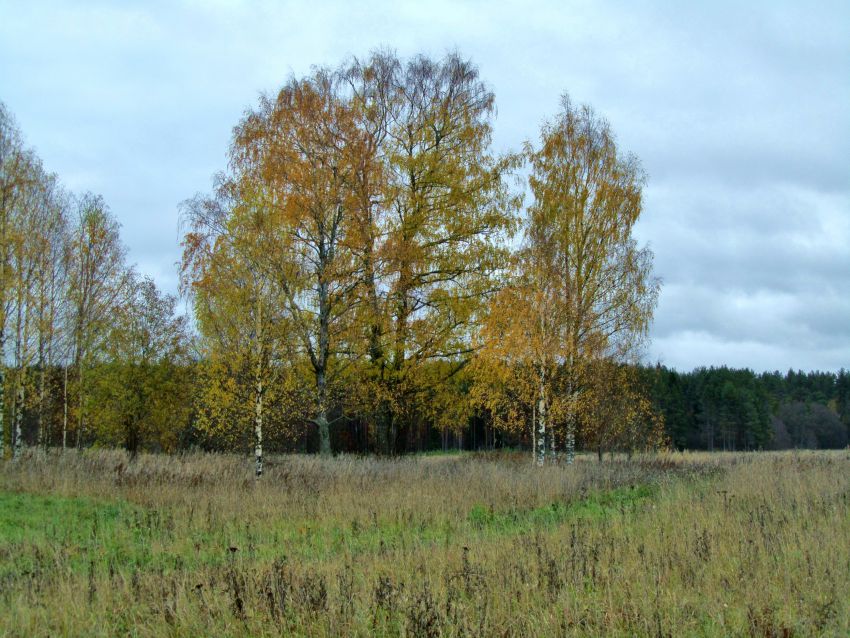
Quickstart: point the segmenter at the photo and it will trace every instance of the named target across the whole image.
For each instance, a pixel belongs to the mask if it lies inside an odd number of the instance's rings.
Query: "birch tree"
[[[547,448],[552,449],[553,425],[563,419],[572,398],[565,390],[564,362],[568,354],[561,336],[566,317],[554,281],[543,268],[545,263],[538,254],[539,246],[529,243],[516,258],[512,279],[492,300],[487,318],[480,333],[482,347],[473,366],[476,382],[472,398],[489,413],[496,427],[510,431],[522,431],[529,422],[535,464],[544,465]]]
[[[48,377],[65,345],[64,304],[66,296],[66,262],[69,232],[68,227],[68,196],[60,186],[56,177],[50,174],[40,185],[37,230],[32,235],[34,264],[33,317],[36,342],[34,346],[36,366],[38,373],[37,425],[35,443],[47,445],[49,438],[47,418],[48,406]]]
[[[17,126],[4,104],[0,101],[0,458],[4,456],[6,400],[5,394],[7,354],[6,350],[7,330],[13,304],[15,300],[15,288],[16,274],[13,267],[13,259],[15,248],[22,240],[19,223],[21,218],[20,209],[25,191],[31,180],[30,170],[32,155],[25,149]]]
[[[437,62],[421,56],[403,64],[391,53],[376,53],[364,63],[355,60],[336,71],[317,69],[308,78],[291,79],[275,97],[265,97],[236,127],[227,177],[233,198],[220,224],[234,238],[232,224],[254,215],[263,220],[263,232],[242,232],[243,245],[236,250],[254,277],[265,278],[264,286],[275,291],[300,350],[296,357],[308,361],[314,388],[312,421],[318,428],[321,452],[330,453],[330,421],[341,417],[341,407],[332,394],[351,364],[365,355],[370,363],[367,383],[360,379],[354,384],[376,418],[379,450],[394,450],[400,417],[410,416],[437,394],[449,404],[443,382],[466,365],[472,350],[470,337],[485,298],[495,290],[494,274],[505,265],[507,253],[503,239],[513,228],[516,203],[506,186],[506,176],[517,160],[513,157],[497,157],[490,148],[494,99],[472,64],[453,54]],[[196,240],[187,236],[190,251]]]
[[[490,148],[495,97],[479,77],[477,67],[453,53],[438,61],[420,55],[404,63],[390,53],[376,53],[366,63],[353,63],[346,73],[359,107],[359,123],[370,145],[356,178],[358,219],[372,231],[359,233],[365,275],[361,292],[371,320],[368,349],[378,396],[378,449],[384,452],[395,449],[399,415],[412,413],[417,400],[432,395],[436,378],[424,372],[431,361],[452,362],[445,371],[450,376],[465,366],[472,351],[469,338],[484,299],[495,289],[494,274],[505,265],[504,237],[512,231],[517,201],[507,189],[506,177],[517,162],[513,156],[498,157]]]
[[[125,264],[126,250],[119,237],[119,225],[100,196],[86,194],[79,200],[75,225],[71,232],[69,251],[68,309],[73,348],[73,366],[76,371],[77,400],[76,446],[82,446],[85,423],[86,391],[86,369],[93,359],[102,353],[103,340],[110,324],[110,320],[117,303],[125,293],[130,276]]]
[[[184,218],[190,228],[183,241],[184,250],[181,271],[181,287],[191,300],[200,332],[199,410],[198,425],[206,437],[233,446],[242,438],[245,423],[249,423],[252,432],[256,476],[262,476],[264,442],[272,413],[279,430],[290,424],[298,389],[292,363],[295,358],[290,334],[292,326],[285,312],[285,300],[268,265],[268,256],[274,252],[271,211],[245,174],[235,171],[217,176],[215,193],[212,197],[200,196],[184,204]]]
[[[354,257],[351,228],[353,203],[352,172],[358,155],[359,139],[349,103],[340,95],[338,75],[317,69],[310,77],[290,80],[274,98],[262,98],[258,109],[250,113],[237,128],[232,151],[232,161],[256,184],[272,219],[274,241],[265,245],[268,249],[263,266],[273,277],[282,294],[283,304],[303,352],[309,361],[314,381],[314,413],[311,420],[318,428],[321,454],[330,454],[331,388],[342,367],[339,355],[350,351],[350,329],[359,277],[358,265]]]
[[[652,274],[652,252],[639,246],[631,234],[642,210],[643,173],[637,158],[619,153],[608,123],[586,106],[575,107],[565,95],[559,115],[543,126],[538,146],[525,146],[530,165],[529,187],[533,198],[524,222],[524,235],[512,283],[497,297],[490,310],[482,366],[502,384],[484,384],[485,404],[499,404],[507,385],[523,388],[519,398],[531,406],[535,418],[536,462],[543,465],[548,450],[553,453],[558,449],[558,434],[563,434],[568,464],[574,461],[576,429],[583,411],[591,404],[584,395],[590,386],[589,369],[599,360],[624,361],[634,354],[648,330],[657,299],[658,283]]]
[[[37,402],[37,428],[35,440],[40,441],[44,425],[47,396],[47,369],[51,365],[57,337],[62,325],[61,300],[65,293],[64,266],[67,237],[67,195],[61,188],[56,176],[45,171],[36,155],[25,147],[13,120],[0,102],[0,456],[5,441],[3,422],[6,413],[5,396],[7,355],[6,346],[10,328],[14,328],[14,347],[11,352],[15,369],[11,409],[13,454],[19,456],[23,442],[23,413],[32,404]],[[37,400],[30,400],[29,386],[33,383],[33,364],[37,364]]]
[[[39,327],[36,321],[36,282],[37,266],[42,256],[40,242],[44,232],[43,223],[49,212],[49,198],[47,194],[56,178],[45,173],[39,160],[33,153],[17,144],[16,158],[6,168],[15,175],[5,202],[3,242],[3,271],[4,286],[3,324],[11,308],[13,312],[14,332],[13,360],[15,370],[11,416],[13,423],[12,437],[14,458],[19,458],[23,445],[23,422],[29,396],[30,368],[34,357],[33,338]],[[1,339],[6,342],[5,328]]]
[[[12,414],[14,423],[13,440],[13,458],[20,458],[23,446],[23,421],[26,408],[28,376],[33,359],[32,339],[34,328],[35,284],[40,245],[39,239],[42,232],[41,224],[46,208],[42,193],[42,189],[48,179],[37,159],[33,157],[28,163],[25,187],[17,202],[17,234],[11,250],[11,270],[15,273],[14,284],[15,341],[14,352],[15,378],[15,391]]]
[[[531,166],[529,185],[534,199],[529,209],[526,233],[526,248],[538,263],[533,271],[537,286],[552,289],[552,304],[558,307],[556,333],[559,341],[567,395],[574,404],[582,391],[586,367],[590,361],[606,357],[623,360],[632,354],[647,333],[657,301],[659,284],[652,274],[652,252],[638,246],[632,232],[643,208],[642,193],[645,177],[637,157],[619,152],[609,125],[588,106],[576,106],[564,95],[559,114],[542,128],[538,147],[526,146]],[[568,409],[564,428],[567,459],[571,463],[575,449],[576,409]]]

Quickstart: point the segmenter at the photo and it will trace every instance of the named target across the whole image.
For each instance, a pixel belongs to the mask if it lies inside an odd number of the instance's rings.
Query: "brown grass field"
[[[274,457],[261,481],[253,480],[250,460],[226,455],[142,456],[131,462],[121,451],[92,450],[81,453],[28,453],[23,460],[0,462],[0,636],[606,636],[850,636],[850,452],[663,454],[603,461],[581,456],[574,466],[531,467],[527,454],[479,453],[390,459],[294,456]]]

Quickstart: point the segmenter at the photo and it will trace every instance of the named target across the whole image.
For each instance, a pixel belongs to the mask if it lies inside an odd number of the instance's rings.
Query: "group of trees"
[[[558,112],[520,152],[496,153],[491,143],[495,98],[471,63],[454,54],[436,60],[421,56],[404,61],[387,51],[290,79],[276,94],[265,96],[235,126],[225,169],[215,176],[213,191],[183,202],[181,288],[193,309],[195,330],[176,311],[176,301],[128,266],[118,224],[100,196],[68,194],[25,145],[8,111],[0,108],[0,452],[18,456],[23,444],[79,447],[96,444],[168,451],[192,447],[253,451],[258,475],[262,474],[264,449],[393,453],[453,445],[460,447],[528,446],[539,465],[562,452],[570,463],[578,446],[598,453],[664,445],[729,449],[847,444],[848,375],[813,378],[819,398],[800,392],[796,378],[723,369],[699,370],[689,374],[637,365],[660,290],[649,250],[636,244],[632,231],[641,213],[644,175],[637,159],[618,150],[608,123],[591,110],[563,98]]]
[[[165,401],[176,388],[165,389],[161,375],[182,375],[188,335],[184,320],[174,317],[175,299],[160,294],[152,282],[141,278],[126,265],[118,224],[101,198],[88,193],[75,197],[62,188],[56,176],[46,171],[35,153],[25,145],[13,118],[0,102],[0,455],[19,455],[26,439],[29,444],[81,446],[96,440],[120,443],[135,451],[141,440],[137,428],[154,426],[169,430],[178,403],[153,416],[159,396]]]
[[[422,427],[463,429],[472,417],[482,418],[509,432],[533,427],[539,464],[563,445],[571,462],[578,428],[594,429],[593,406],[616,402],[621,429],[658,431],[657,423],[624,367],[646,333],[659,289],[651,271],[652,254],[633,240],[631,231],[641,211],[642,172],[636,159],[618,153],[610,127],[588,107],[577,107],[564,97],[558,117],[544,125],[538,145],[528,144],[523,153],[496,154],[490,146],[495,100],[472,64],[454,54],[437,61],[421,56],[405,61],[381,51],[368,59],[290,79],[276,95],[264,97],[235,127],[227,169],[216,176],[214,192],[186,202],[182,285],[193,301],[203,364],[198,429],[218,433],[253,431],[258,475],[262,470],[263,441],[271,424],[282,435],[306,421],[315,424],[320,452],[331,452],[331,425],[356,427],[366,448],[386,453],[404,450]],[[522,213],[517,174],[530,165],[531,205]],[[635,402],[611,389],[624,383],[634,389]]]

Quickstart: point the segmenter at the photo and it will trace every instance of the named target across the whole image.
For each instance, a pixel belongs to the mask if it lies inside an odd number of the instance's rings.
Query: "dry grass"
[[[132,463],[120,452],[92,452],[32,456],[0,466],[0,634],[28,636],[48,635],[233,636],[296,635],[530,636],[547,635],[847,635],[850,630],[850,460],[847,453],[662,455],[602,462],[583,457],[574,467],[531,468],[525,455],[470,455],[400,459],[276,457],[259,484],[245,459],[223,455],[143,456]]]

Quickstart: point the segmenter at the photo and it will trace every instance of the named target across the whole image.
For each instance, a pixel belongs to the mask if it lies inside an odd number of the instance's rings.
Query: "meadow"
[[[30,451],[18,460],[0,462],[0,636],[564,636],[837,636],[850,634],[850,455],[849,451],[761,453],[670,453],[609,459],[580,456],[574,466],[532,467],[526,454],[494,452],[396,458],[291,456],[271,457],[264,476],[256,481],[250,461],[234,455],[196,454],[177,456],[141,455],[131,461],[122,451],[88,450],[79,453]]]

